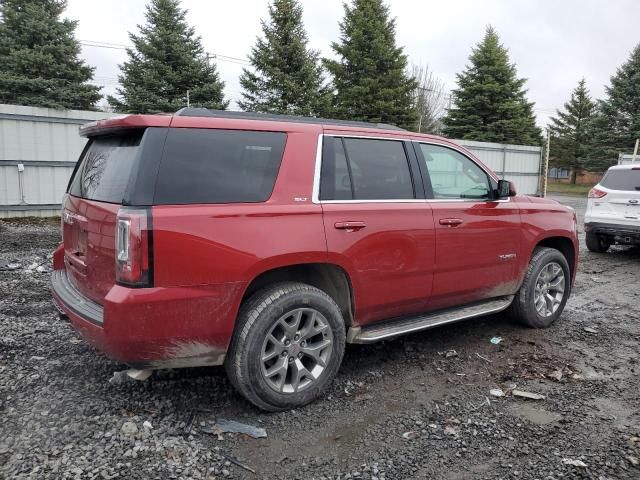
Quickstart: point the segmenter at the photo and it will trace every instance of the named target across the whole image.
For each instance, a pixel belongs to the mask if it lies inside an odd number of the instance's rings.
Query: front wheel
[[[236,389],[252,403],[263,410],[276,411],[299,407],[313,401],[332,381],[341,364],[345,345],[345,326],[340,310],[332,298],[322,291],[307,284],[290,282],[273,285],[255,293],[241,308],[236,329],[225,364],[228,376]]]
[[[510,307],[510,312],[518,321],[532,328],[546,328],[555,322],[562,312],[569,296],[571,287],[571,273],[567,260],[561,252],[552,248],[540,247],[535,249],[531,259],[521,288],[516,295]]]
[[[598,253],[603,253],[607,251],[611,245],[611,242],[604,236],[593,233],[587,232],[586,235],[586,244],[588,249],[593,252]]]

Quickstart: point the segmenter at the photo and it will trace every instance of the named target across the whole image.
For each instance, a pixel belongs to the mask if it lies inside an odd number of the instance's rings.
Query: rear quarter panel
[[[270,199],[263,203],[188,205],[165,205],[153,207],[154,277],[156,287],[184,288],[207,285],[227,291],[229,295],[221,295],[225,303],[210,314],[216,319],[207,318],[206,314],[199,313],[198,322],[215,321],[219,329],[232,331],[242,297],[249,283],[260,274],[270,269],[294,264],[326,262],[327,256],[321,206],[311,202],[315,160],[318,137],[321,131],[319,127],[302,125],[299,131],[287,131],[287,141],[279,173]],[[193,302],[206,302],[206,298],[194,298]],[[193,305],[195,311],[202,312],[198,305]],[[267,127],[274,129],[273,122]]]

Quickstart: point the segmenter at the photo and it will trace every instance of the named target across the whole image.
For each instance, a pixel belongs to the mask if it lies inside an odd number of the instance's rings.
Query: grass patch
[[[570,184],[556,183],[547,183],[547,193],[558,193],[578,195],[586,195],[591,188],[593,188],[593,185]]]

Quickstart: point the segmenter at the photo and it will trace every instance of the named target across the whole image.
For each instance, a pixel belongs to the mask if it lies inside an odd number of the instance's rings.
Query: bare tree
[[[440,133],[442,126],[441,119],[445,113],[448,105],[449,96],[446,92],[444,84],[439,78],[434,75],[427,65],[423,66],[413,64],[409,74],[417,81],[417,87],[414,93],[413,101],[418,117],[416,124],[416,131],[419,133]]]

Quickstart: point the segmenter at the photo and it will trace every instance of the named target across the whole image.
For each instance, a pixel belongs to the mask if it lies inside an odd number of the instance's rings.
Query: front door
[[[416,150],[423,170],[428,198],[432,207],[436,236],[436,251],[433,289],[429,309],[436,309],[449,307],[514,293],[517,289],[517,261],[520,254],[520,217],[518,205],[510,199],[493,200],[494,181],[475,161],[453,148],[441,145],[417,143]]]
[[[411,143],[400,140],[330,136],[325,136],[324,140],[319,197],[322,204],[324,223],[330,262],[340,264],[350,273],[354,294],[355,317],[357,324],[362,325],[389,318],[424,312],[432,288],[435,239],[433,219],[430,205],[425,202],[421,178]]]

